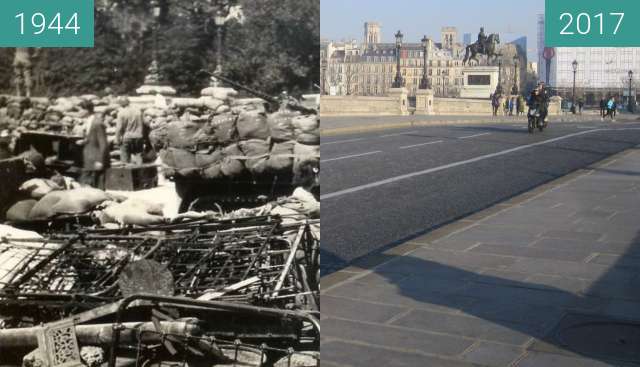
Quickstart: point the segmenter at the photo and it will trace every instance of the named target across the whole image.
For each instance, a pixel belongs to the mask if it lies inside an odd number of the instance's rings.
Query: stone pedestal
[[[402,87],[400,88],[389,88],[388,96],[397,100],[398,102],[398,115],[409,115],[408,108],[408,92],[406,88]]]
[[[415,115],[430,115],[434,114],[434,108],[433,104],[434,98],[434,93],[432,89],[418,89],[416,92],[416,106]]]
[[[488,99],[495,91],[499,81],[499,68],[495,66],[472,66],[463,68],[464,84],[460,93],[460,98],[473,98]]]

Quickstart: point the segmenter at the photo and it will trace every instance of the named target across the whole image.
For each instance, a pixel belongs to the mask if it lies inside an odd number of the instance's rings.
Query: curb
[[[480,120],[477,118],[473,119],[448,120],[422,121],[418,119],[414,121],[369,125],[361,125],[346,127],[320,129],[321,136],[333,136],[347,134],[367,132],[421,126],[441,126],[467,124],[473,125],[490,124],[502,124],[525,123],[526,119],[517,118],[506,120]],[[561,117],[553,117],[549,119],[549,123],[574,123],[601,122],[599,115],[595,115],[583,118]],[[617,122],[637,122],[639,119],[629,119],[619,118]]]

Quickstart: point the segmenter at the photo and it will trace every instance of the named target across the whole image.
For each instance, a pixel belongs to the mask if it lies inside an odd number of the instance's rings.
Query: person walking
[[[106,171],[110,165],[110,160],[106,129],[104,125],[102,115],[94,113],[94,106],[92,102],[88,101],[83,101],[79,106],[89,113],[85,123],[84,138],[77,143],[83,146],[83,167],[80,179],[80,183],[104,190],[105,186]]]
[[[523,115],[525,112],[525,101],[523,96],[521,95],[519,95],[517,99],[517,108],[518,116]]]
[[[606,106],[606,113],[605,117],[610,117],[613,122],[614,120],[614,112],[615,101],[613,97],[612,97],[607,101]]]
[[[514,99],[513,97],[509,99],[509,116],[513,116],[513,112],[515,107],[515,97]]]
[[[493,110],[493,116],[497,116],[500,104],[498,96],[494,94],[491,101]]]
[[[600,111],[601,119],[603,119],[606,117],[607,103],[607,102],[603,97],[600,101]]]
[[[120,160],[126,164],[132,163],[137,164],[142,164],[142,154],[144,151],[144,145],[148,138],[149,130],[145,125],[142,112],[140,109],[130,106],[130,100],[126,97],[120,97],[118,100],[121,107],[118,116],[116,127],[116,143],[120,145]]]
[[[507,116],[509,111],[509,103],[510,99],[506,97],[503,106],[504,111],[504,116]]]
[[[582,111],[584,106],[584,102],[581,98],[578,102],[579,112],[580,115],[582,115]]]

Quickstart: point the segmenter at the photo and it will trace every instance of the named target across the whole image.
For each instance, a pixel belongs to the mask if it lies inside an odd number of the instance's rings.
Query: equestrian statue
[[[486,55],[488,62],[492,57],[495,61],[499,56],[503,56],[498,52],[498,44],[500,44],[500,39],[498,34],[491,34],[487,37],[484,32],[484,28],[482,27],[478,35],[478,39],[476,43],[471,44],[466,47],[466,53],[462,64],[466,65],[468,61],[473,60],[479,62],[477,55]]]

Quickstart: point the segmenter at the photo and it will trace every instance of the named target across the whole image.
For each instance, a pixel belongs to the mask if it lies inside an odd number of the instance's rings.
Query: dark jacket
[[[98,162],[102,163],[104,169],[108,168],[110,163],[110,155],[105,125],[104,127],[102,116],[97,113],[90,123],[85,138],[83,153],[83,168],[86,170],[94,170],[94,164]]]

